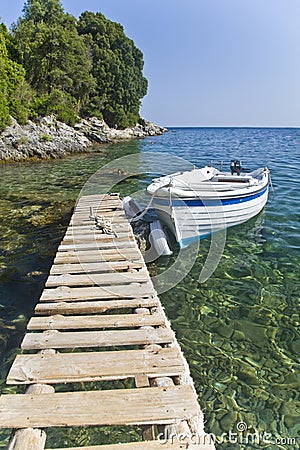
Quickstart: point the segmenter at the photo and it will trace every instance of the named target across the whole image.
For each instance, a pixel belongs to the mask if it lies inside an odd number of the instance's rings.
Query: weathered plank
[[[84,214],[73,216],[72,221],[71,219],[70,227],[74,227],[92,225],[92,227],[95,223],[95,222],[94,218],[91,219],[88,214],[88,213]],[[123,224],[127,220],[128,223],[128,221],[126,217],[124,213],[117,212],[110,214],[105,214],[105,219],[106,219],[110,220],[113,226],[119,226]]]
[[[116,200],[120,202],[119,194],[117,192],[115,193],[100,193],[90,194],[81,195],[78,199],[76,204],[78,204],[82,202],[89,202],[103,200],[103,199],[107,200],[112,201]]]
[[[174,333],[169,329],[165,328],[149,329],[125,330],[91,331],[69,332],[60,332],[55,330],[51,330],[41,333],[27,333],[24,338],[20,348],[27,350],[37,350],[49,348],[57,349],[62,348],[87,348],[100,347],[123,346],[129,346],[155,344],[161,344],[172,343],[174,340]]]
[[[96,208],[102,209],[102,208],[110,206],[113,207],[121,207],[122,205],[120,198],[108,198],[104,196],[102,198],[100,197],[89,198],[83,199],[79,199],[75,206],[75,210],[76,212],[77,208],[82,208],[92,206]]]
[[[66,244],[62,242],[58,248],[58,252],[68,251],[72,250],[79,251],[83,251],[95,249],[117,249],[130,248],[134,249],[136,244],[133,240],[131,241],[126,238],[125,240],[113,239],[107,242],[97,241],[94,240],[90,242],[84,243],[66,243]]]
[[[93,221],[92,220],[90,224],[85,224],[73,226],[70,225],[67,230],[64,236],[64,237],[68,237],[76,235],[81,235],[87,233],[100,233],[100,231],[96,229]],[[126,222],[122,221],[113,225],[114,229],[117,233],[127,232],[128,233],[132,233],[132,229],[129,224],[130,223]]]
[[[126,261],[96,261],[88,263],[80,262],[82,263],[74,263],[62,264],[54,263],[50,271],[50,274],[53,275],[74,274],[87,273],[91,274],[103,272],[111,272],[120,271],[118,272],[131,271],[143,268],[144,264],[138,261],[134,262]]]
[[[105,242],[113,241],[117,245],[121,241],[134,241],[134,236],[130,233],[126,231],[121,231],[116,234],[118,235],[102,233],[98,230],[91,230],[90,232],[82,233],[83,234],[77,233],[69,234],[64,237],[61,243],[63,245],[73,243],[73,242],[78,244],[82,243],[91,242],[97,243],[97,246],[99,241],[100,243]]]
[[[117,272],[85,274],[74,274],[50,275],[48,278],[45,286],[48,288],[52,287],[67,286],[71,287],[74,286],[93,286],[98,285],[102,287],[106,285],[126,285],[132,283],[144,283],[149,282],[149,275],[146,270],[141,270],[137,272]]]
[[[90,207],[92,207],[94,211],[98,210],[102,211],[104,210],[115,209],[119,209],[123,211],[123,207],[121,201],[115,201],[117,200],[110,201],[106,199],[103,200],[98,201],[95,201],[79,202],[75,207],[74,211],[77,213],[81,211],[89,210]]]
[[[143,261],[140,253],[134,248],[127,249],[126,248],[122,249],[109,249],[103,250],[95,249],[91,249],[85,252],[77,252],[74,250],[63,252],[57,253],[54,261],[55,265],[56,263],[89,262],[97,262],[95,261],[103,262],[110,261],[108,262],[119,261],[132,261],[134,260]]]
[[[152,283],[132,283],[128,285],[124,285],[88,287],[75,287],[71,288],[66,286],[62,286],[55,288],[50,288],[44,290],[40,299],[40,302],[55,301],[78,301],[102,299],[125,298],[131,298],[144,297],[150,295],[155,295],[155,292]]]
[[[122,206],[112,205],[103,206],[103,207],[91,204],[92,205],[84,205],[76,208],[75,213],[76,211],[76,215],[84,215],[84,216],[88,215],[88,217],[92,220],[90,207],[91,208],[93,208],[93,217],[96,215],[107,216],[107,214],[122,213],[124,214],[124,210],[123,210]]]
[[[117,309],[133,309],[141,307],[149,308],[158,306],[159,302],[158,298],[154,296],[150,296],[149,298],[144,298],[109,300],[95,301],[71,302],[65,302],[61,301],[45,303],[38,303],[35,308],[36,315],[45,315],[62,314],[66,315],[81,314],[95,314]]]
[[[107,328],[105,329],[114,328],[129,328],[145,326],[162,326],[165,322],[165,317],[161,314],[123,314],[121,315],[103,315],[69,316],[57,315],[46,317],[32,317],[29,322],[27,328],[29,330],[56,330],[79,329],[96,329]]]
[[[102,210],[106,208],[122,208],[122,203],[120,199],[113,199],[101,198],[103,199],[97,198],[99,199],[95,199],[87,200],[83,201],[79,200],[74,209],[75,213],[76,212],[86,208],[93,207],[94,209],[98,209]]]
[[[177,420],[187,420],[199,414],[200,410],[193,388],[189,386],[174,386],[170,387],[152,387],[136,389],[62,393],[39,395],[1,395],[0,400],[0,426],[11,428],[26,428],[30,427],[41,428],[55,426],[123,425],[164,424],[172,423]]]
[[[179,351],[175,348],[162,348],[159,350],[132,350],[112,352],[60,353],[49,355],[36,354],[28,355],[18,355],[15,360],[7,378],[7,384],[56,383],[81,382],[109,380],[117,380],[136,376],[142,374],[150,378],[165,376],[178,376],[183,373],[184,369],[183,361]]]
[[[112,210],[94,207],[93,210],[93,217],[97,215],[103,217],[108,218],[109,220],[121,218],[126,218],[126,215],[123,209],[110,209]],[[85,220],[87,219],[91,221],[93,219],[90,215],[90,206],[86,206],[88,207],[81,208],[81,210],[75,210],[75,214],[74,214],[73,218],[77,220],[81,220],[81,219]]]
[[[45,445],[46,439],[46,434],[44,430],[38,429],[28,428],[15,430],[15,431],[12,435],[10,441],[8,445],[7,450],[43,450]],[[56,391],[52,386],[40,384],[35,384],[29,386],[26,391],[26,395],[33,395],[40,394],[53,393]]]

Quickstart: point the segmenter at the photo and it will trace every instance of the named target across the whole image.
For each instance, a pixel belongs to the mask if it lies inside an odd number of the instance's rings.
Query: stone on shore
[[[73,127],[69,126],[64,123],[59,121],[53,116],[48,116],[35,121],[29,121],[24,125],[20,126],[15,119],[11,117],[11,125],[6,128],[0,135],[0,160],[5,161],[19,161],[26,160],[30,158],[44,159],[55,158],[60,158],[72,153],[81,153],[89,151],[96,144],[109,143],[124,140],[142,138],[149,136],[160,135],[167,130],[143,119],[140,119],[139,123],[132,127],[122,130],[111,128],[102,120],[94,117],[87,119],[83,119]]]

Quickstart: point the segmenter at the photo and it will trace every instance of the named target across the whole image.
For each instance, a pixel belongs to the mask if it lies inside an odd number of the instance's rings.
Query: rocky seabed
[[[29,120],[26,125],[19,125],[15,119],[11,117],[11,125],[6,128],[0,135],[0,160],[5,161],[20,161],[32,158],[44,159],[55,158],[60,158],[72,153],[88,152],[96,144],[116,142],[122,140],[143,138],[147,136],[154,136],[162,134],[166,129],[146,120],[142,119],[135,126],[121,130],[111,128],[102,120],[95,118],[83,119],[73,127],[69,126],[62,122],[56,120],[54,116],[48,116],[34,122]]]

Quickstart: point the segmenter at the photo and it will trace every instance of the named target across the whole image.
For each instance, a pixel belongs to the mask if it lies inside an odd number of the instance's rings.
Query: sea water
[[[270,169],[272,182],[268,204],[258,216],[239,226],[228,229],[225,246],[215,271],[204,283],[199,283],[199,272],[205,263],[210,247],[210,238],[201,242],[192,266],[183,274],[172,273],[172,286],[170,290],[161,289],[160,297],[190,367],[206,422],[206,431],[215,434],[219,449],[294,449],[299,448],[300,422],[299,388],[300,384],[299,359],[300,348],[299,315],[299,222],[300,218],[299,187],[300,129],[242,128],[170,128],[169,132],[157,137],[98,147],[90,154],[70,156],[65,159],[30,163],[5,164],[0,167],[0,227],[1,231],[0,322],[1,389],[3,393],[23,392],[22,388],[5,386],[5,378],[25,332],[26,324],[40,295],[58,245],[69,221],[71,210],[83,186],[96,171],[113,162],[125,179],[116,185],[114,190],[129,195],[142,191],[155,174],[169,173],[177,166],[181,168],[209,165],[212,160],[216,166],[223,160],[223,168],[229,167],[230,159],[241,159],[244,167],[254,169],[266,166]],[[116,428],[111,434],[107,428],[97,429],[49,430],[47,447],[83,445],[139,439],[134,429]],[[149,263],[149,269],[154,278],[164,274],[181,256],[175,247],[173,255]],[[124,154],[140,160],[139,171],[124,168]],[[0,435],[0,447],[4,449],[10,432],[2,431]],[[152,166],[144,163],[150,151]],[[169,164],[173,157],[183,159]]]

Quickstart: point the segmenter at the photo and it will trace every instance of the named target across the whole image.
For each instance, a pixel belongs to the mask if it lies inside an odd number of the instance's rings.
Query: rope
[[[131,222],[140,220],[148,211],[151,206],[153,199],[155,195],[155,192],[151,197],[149,202],[148,203],[146,207],[142,212],[135,215],[131,220]]]
[[[151,196],[150,200],[147,205],[145,209],[140,213],[135,215],[131,221],[137,221],[141,219],[148,211],[152,204],[154,198],[156,194],[156,190]],[[170,205],[171,211],[172,213],[171,200],[171,190],[169,189]],[[172,184],[172,180],[173,181],[171,177],[169,177],[171,181]]]
[[[117,236],[117,234],[113,231],[112,226],[112,224],[110,220],[108,220],[101,216],[96,216],[94,217],[95,221],[95,225],[96,229],[100,230],[103,234],[111,234],[115,235],[116,238]]]

